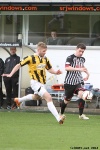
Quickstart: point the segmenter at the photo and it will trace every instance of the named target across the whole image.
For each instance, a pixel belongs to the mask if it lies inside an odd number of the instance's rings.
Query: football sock
[[[48,108],[50,111],[54,116],[59,123],[60,118],[56,108],[53,103],[54,102],[48,102],[47,104]]]
[[[83,108],[79,108],[79,115],[81,116],[83,113]]]
[[[60,113],[63,114],[67,105],[67,104],[64,103],[64,99],[61,104],[61,108]]]
[[[79,99],[78,101],[79,109],[79,115],[82,115],[83,113],[85,102],[83,99]]]
[[[28,94],[28,95],[21,97],[23,98],[18,98],[19,102],[28,101],[29,100],[33,100],[33,94]]]

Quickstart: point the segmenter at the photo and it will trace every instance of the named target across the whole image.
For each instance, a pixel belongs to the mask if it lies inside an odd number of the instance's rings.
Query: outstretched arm
[[[1,76],[11,77],[14,73],[20,69],[21,65],[19,64],[17,64],[12,70],[10,74],[4,74]]]
[[[48,70],[49,73],[58,75],[61,74],[63,73],[61,72],[63,71],[59,70],[56,71],[52,68]]]

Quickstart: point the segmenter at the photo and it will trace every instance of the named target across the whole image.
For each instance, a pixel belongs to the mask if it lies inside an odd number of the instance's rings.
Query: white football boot
[[[86,120],[90,119],[85,115],[83,113],[80,117],[79,115],[79,119]]]

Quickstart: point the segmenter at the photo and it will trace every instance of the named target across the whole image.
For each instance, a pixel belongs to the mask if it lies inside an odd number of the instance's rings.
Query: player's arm
[[[19,70],[21,66],[20,63],[16,65],[12,70],[10,74],[4,74],[1,76],[12,77],[13,74]]]
[[[84,81],[87,81],[90,75],[87,69],[85,70],[87,71],[83,71],[86,73],[86,78],[85,76]]]
[[[68,71],[76,71],[85,72],[87,69],[85,67],[79,68],[70,66],[70,63],[67,62],[65,66],[65,70]]]
[[[73,62],[73,56],[72,55],[68,57],[67,57],[65,65],[65,70],[68,71],[76,71],[85,72],[87,70],[84,66],[82,67],[77,66],[73,67],[71,65]]]
[[[17,64],[12,70],[10,74],[4,74],[1,76],[12,77],[13,74],[20,69],[20,67],[24,66],[25,65],[30,63],[31,56],[26,56],[28,57],[23,58],[22,62],[21,60],[20,63]]]
[[[63,73],[61,72],[63,71],[57,70],[57,71],[53,69],[51,64],[48,58],[46,58],[46,68],[49,73],[58,75]]]
[[[68,62],[65,66],[65,70],[68,71],[76,71],[85,72],[86,74],[86,78],[85,76],[84,81],[87,81],[89,77],[89,73],[87,69],[87,68],[84,67],[80,68],[75,67],[75,68],[70,66],[70,64]]]
[[[58,75],[63,73],[61,72],[63,71],[58,70],[56,71],[52,68],[48,70],[49,73]]]

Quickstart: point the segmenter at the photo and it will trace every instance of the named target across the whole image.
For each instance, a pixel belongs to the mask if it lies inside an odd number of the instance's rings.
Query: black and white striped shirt
[[[76,85],[80,83],[84,83],[82,75],[80,71],[67,71],[65,78],[64,84],[65,82],[65,84]],[[68,56],[66,60],[65,66],[67,65],[71,65],[70,66],[75,68],[78,67],[76,68],[84,67],[85,59],[84,57],[76,57],[73,53],[73,55]]]

